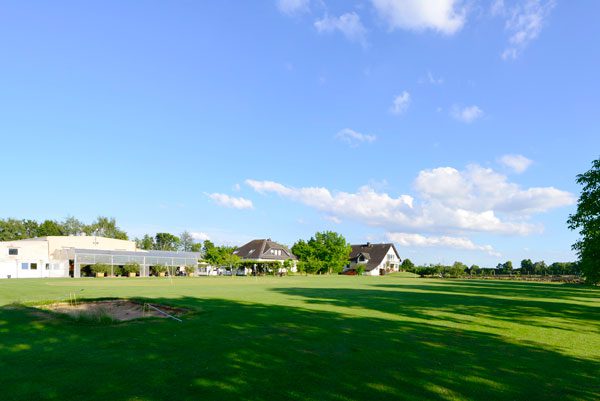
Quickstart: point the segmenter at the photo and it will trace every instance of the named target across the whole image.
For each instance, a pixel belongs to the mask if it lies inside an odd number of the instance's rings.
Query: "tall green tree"
[[[177,251],[180,245],[180,239],[176,236],[172,234],[168,233],[157,233],[155,236],[155,249],[165,251]]]
[[[547,272],[547,266],[545,262],[546,261],[538,261],[533,264],[533,270],[536,275],[545,275]]]
[[[415,267],[414,263],[409,259],[407,258],[408,259],[404,259],[401,264],[401,269],[404,271],[410,271],[414,269]]]
[[[126,240],[129,240],[126,232],[120,229],[117,225],[115,218],[110,218],[102,216],[99,216],[93,223],[85,227],[85,231],[87,235],[95,235],[103,237]]]
[[[0,220],[0,241],[7,241],[18,240],[27,238],[27,230],[24,223],[24,220],[19,220],[10,218],[5,220]]]
[[[38,236],[42,237],[51,236],[60,236],[65,235],[62,225],[52,220],[46,220],[38,226]]]
[[[576,230],[581,237],[572,247],[577,253],[580,260],[579,266],[587,283],[592,284],[596,284],[600,283],[600,158],[592,162],[592,168],[588,171],[577,176],[576,182],[583,187],[578,201],[576,213],[569,216],[568,223],[568,227],[572,230]]]
[[[26,220],[22,220],[23,230],[22,239],[31,238],[39,237],[39,226],[38,222],[28,219],[24,219]]]
[[[85,224],[79,220],[72,216],[68,216],[61,224],[62,230],[64,234],[62,235],[80,235],[85,233]]]
[[[459,277],[464,275],[467,270],[468,272],[468,266],[463,263],[459,261],[456,261],[452,266],[447,269],[449,275],[455,277]]]
[[[180,234],[179,238],[180,242],[180,249],[183,251],[187,252],[191,252],[192,251],[192,247],[194,243],[193,237],[191,235],[188,231],[185,231]]]
[[[480,270],[481,270],[480,266],[473,264],[469,269],[469,275],[475,275],[479,274]]]
[[[204,255],[204,259],[209,263],[214,266],[218,266],[220,263],[220,255],[219,251],[212,241],[208,240],[204,240],[203,247],[202,251]]]
[[[351,251],[351,247],[342,235],[331,231],[318,232],[307,242],[300,240],[292,247],[292,251],[303,263],[304,270],[309,273],[334,273],[341,272],[348,263],[348,259]]]
[[[147,250],[151,250],[155,249],[155,244],[154,239],[151,235],[145,234],[143,238],[141,239],[136,240],[137,247],[140,249]]]
[[[521,274],[525,274],[529,275],[533,273],[534,273],[534,265],[531,259],[525,259],[520,262],[521,269]]]

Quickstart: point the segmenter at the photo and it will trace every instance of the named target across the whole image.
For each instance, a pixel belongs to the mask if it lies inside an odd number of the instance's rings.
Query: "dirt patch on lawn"
[[[72,303],[67,302],[51,304],[39,306],[40,309],[69,315],[73,317],[94,320],[108,319],[118,321],[125,321],[142,318],[152,317],[169,318],[166,314],[177,317],[184,313],[184,310],[163,305],[133,302],[129,300],[105,300],[107,301],[85,302]]]

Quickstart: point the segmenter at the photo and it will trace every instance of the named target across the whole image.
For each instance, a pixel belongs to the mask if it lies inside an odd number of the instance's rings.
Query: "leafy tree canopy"
[[[576,230],[581,237],[572,247],[578,254],[580,261],[580,268],[587,283],[592,284],[596,284],[600,283],[600,158],[592,162],[592,168],[588,171],[577,176],[576,182],[582,186],[582,191],[577,206],[577,211],[568,218],[568,227],[572,230]]]
[[[348,264],[348,259],[351,251],[351,247],[342,235],[331,231],[318,232],[307,242],[300,240],[293,245],[292,249],[292,253],[297,256],[302,263],[302,269],[308,273],[334,273],[341,272],[344,266]]]
[[[168,233],[157,233],[155,236],[155,249],[159,250],[168,251],[177,251],[179,247],[180,243],[180,239],[176,236],[172,234]]]

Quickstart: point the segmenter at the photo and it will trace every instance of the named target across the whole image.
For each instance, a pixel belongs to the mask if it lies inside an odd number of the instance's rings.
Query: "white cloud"
[[[465,250],[480,251],[485,252],[492,256],[498,257],[501,256],[491,245],[479,245],[467,238],[462,237],[442,236],[424,236],[419,234],[403,233],[387,233],[387,238],[392,241],[402,246],[411,247],[441,247]]]
[[[575,198],[571,193],[559,190],[553,187],[535,187],[524,189],[517,184],[508,182],[507,177],[489,168],[485,168],[477,165],[469,165],[465,170],[461,171],[451,167],[445,167],[421,171],[415,181],[415,187],[423,199],[433,203],[438,203],[442,206],[457,210],[469,211],[477,213],[501,213],[516,217],[527,217],[533,214],[544,212],[559,207],[574,204]]]
[[[190,234],[192,238],[196,241],[202,242],[208,240],[210,240],[210,236],[206,233],[202,232],[191,232]]]
[[[368,186],[362,186],[356,193],[334,192],[322,187],[293,188],[271,181],[246,180],[247,185],[262,194],[273,193],[311,207],[329,216],[356,221],[367,225],[383,227],[390,232],[417,232],[448,233],[481,232],[514,235],[525,235],[541,231],[543,227],[530,221],[533,215],[575,203],[575,197],[570,193],[551,187],[536,187],[523,189],[517,184],[508,182],[507,177],[492,170],[472,164],[462,171],[449,167],[421,171],[415,181],[416,199],[408,195],[392,196],[383,192],[379,192]]]
[[[510,155],[505,155],[500,158],[500,163],[512,170],[514,172],[520,174],[524,172],[529,168],[533,161],[521,155],[509,154]]]
[[[511,7],[507,7],[504,3],[504,1],[496,0],[492,5],[491,11],[492,15],[505,17],[505,29],[510,34],[508,46],[501,55],[504,60],[512,59],[516,59],[519,55],[527,46],[531,42],[539,36],[549,15],[556,4],[555,0],[525,0]]]
[[[393,114],[399,115],[404,113],[408,108],[411,101],[411,96],[407,91],[403,91],[402,93],[394,98],[393,103],[390,110]]]
[[[359,43],[366,47],[366,30],[361,21],[359,15],[354,12],[346,13],[338,17],[332,17],[326,16],[319,20],[315,21],[314,25],[319,33],[328,33],[336,31],[340,31],[348,40]]]
[[[225,207],[239,209],[252,209],[253,205],[252,201],[241,197],[238,198],[232,197],[226,194],[214,193],[207,195],[219,205]]]
[[[440,85],[444,83],[444,79],[440,77],[436,77],[429,71],[428,70],[426,77],[419,79],[418,83],[423,84],[428,83],[432,85]]]
[[[348,128],[346,128],[341,130],[336,134],[336,138],[341,141],[347,143],[350,147],[355,147],[362,143],[373,143],[376,139],[375,135],[364,134],[360,133]]]
[[[341,224],[342,222],[343,221],[339,218],[335,216],[326,216],[325,219],[336,224]]]
[[[280,11],[285,14],[291,16],[302,14],[309,11],[309,6],[310,0],[277,0],[277,6]]]
[[[401,29],[417,31],[421,31],[429,29],[448,35],[454,34],[462,28],[466,21],[466,10],[462,5],[462,0],[371,0],[380,17],[388,23],[390,29]]]
[[[466,123],[471,123],[478,119],[482,117],[484,113],[477,105],[473,105],[466,107],[462,108],[458,107],[454,107],[452,112],[452,116],[459,121]]]

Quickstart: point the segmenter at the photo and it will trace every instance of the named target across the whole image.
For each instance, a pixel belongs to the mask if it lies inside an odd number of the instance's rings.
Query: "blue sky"
[[[61,219],[70,214],[88,222],[98,215],[112,216],[133,236],[160,231],[180,232],[186,229],[216,242],[238,244],[255,237],[270,237],[287,244],[326,229],[343,233],[350,242],[395,241],[402,255],[421,263],[462,261],[487,265],[529,257],[550,262],[575,259],[569,247],[577,237],[564,224],[580,191],[574,181],[600,154],[599,78],[600,48],[593,43],[600,33],[596,20],[600,5],[590,1],[373,0],[369,1],[283,0],[279,1],[159,2],[0,2],[0,91],[3,192],[0,202],[3,218]]]

